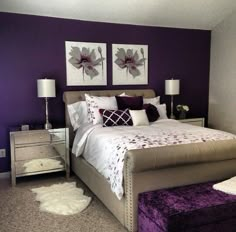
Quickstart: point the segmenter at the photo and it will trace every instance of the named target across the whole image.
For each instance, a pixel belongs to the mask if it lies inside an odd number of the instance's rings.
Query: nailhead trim
[[[126,189],[126,193],[125,210],[125,224],[128,230],[130,231],[134,231],[133,224],[133,199],[132,192],[133,194],[132,183],[132,175],[130,174],[129,161],[129,157],[127,157],[125,163],[125,176],[126,184],[125,182]]]

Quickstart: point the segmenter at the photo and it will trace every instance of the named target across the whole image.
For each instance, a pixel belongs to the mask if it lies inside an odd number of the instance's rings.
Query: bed
[[[137,231],[137,201],[139,193],[159,189],[186,185],[191,184],[224,179],[236,175],[236,139],[229,139],[218,141],[208,141],[203,143],[185,144],[180,146],[176,145],[154,148],[128,150],[125,155],[123,174],[123,182],[124,192],[123,197],[119,200],[115,194],[111,190],[110,185],[104,177],[91,165],[81,156],[77,157],[71,154],[71,164],[73,172],[83,181],[114,215],[129,231]],[[63,98],[65,105],[65,115],[66,125],[70,130],[70,146],[73,142],[74,136],[67,110],[67,105],[71,104],[75,102],[84,100],[84,94],[87,93],[97,96],[113,96],[118,95],[124,92],[129,95],[134,96],[142,96],[147,98],[151,98],[156,96],[154,91],[150,89],[141,89],[137,90],[113,90],[79,91],[72,91],[64,92]],[[163,156],[163,154],[167,154],[166,156],[174,155],[175,160],[171,165],[167,165],[164,161],[161,166],[156,162],[159,156]],[[183,163],[179,162],[178,156],[182,155],[201,156],[201,161],[192,161]]]

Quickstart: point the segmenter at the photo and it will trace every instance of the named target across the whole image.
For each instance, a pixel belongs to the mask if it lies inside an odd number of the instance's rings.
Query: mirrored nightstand
[[[12,185],[15,186],[17,177],[25,176],[34,175],[52,172],[64,171],[66,172],[66,176],[68,179],[70,172],[69,145],[69,128],[59,128],[61,129],[40,130],[18,131],[14,132],[10,132],[11,154],[11,167]]]

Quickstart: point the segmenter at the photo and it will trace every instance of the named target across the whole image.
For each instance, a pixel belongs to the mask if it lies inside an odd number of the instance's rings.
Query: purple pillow
[[[120,110],[130,109],[133,110],[141,110],[143,105],[143,97],[141,96],[134,97],[120,96],[116,96],[117,103],[119,111]]]
[[[119,126],[123,125],[128,126],[132,126],[133,124],[131,116],[129,112],[129,109],[121,110],[113,110],[99,109],[100,114],[101,113],[103,121],[103,127],[115,126]]]
[[[150,104],[144,104],[143,107],[144,110],[145,108],[146,112],[149,122],[153,122],[157,120],[160,116],[158,111],[156,107],[154,105]]]

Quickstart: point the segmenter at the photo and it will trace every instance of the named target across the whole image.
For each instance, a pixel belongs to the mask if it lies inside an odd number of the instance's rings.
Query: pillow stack
[[[81,101],[68,105],[68,111],[72,127],[76,130],[82,125],[90,123],[94,124],[101,124],[105,127],[110,126],[136,126],[149,125],[149,122],[154,122],[159,119],[167,119],[166,110],[166,104],[160,104],[160,97],[150,98],[144,98],[141,96],[128,96],[124,93],[118,96],[106,97],[101,97],[85,94],[85,101]]]

